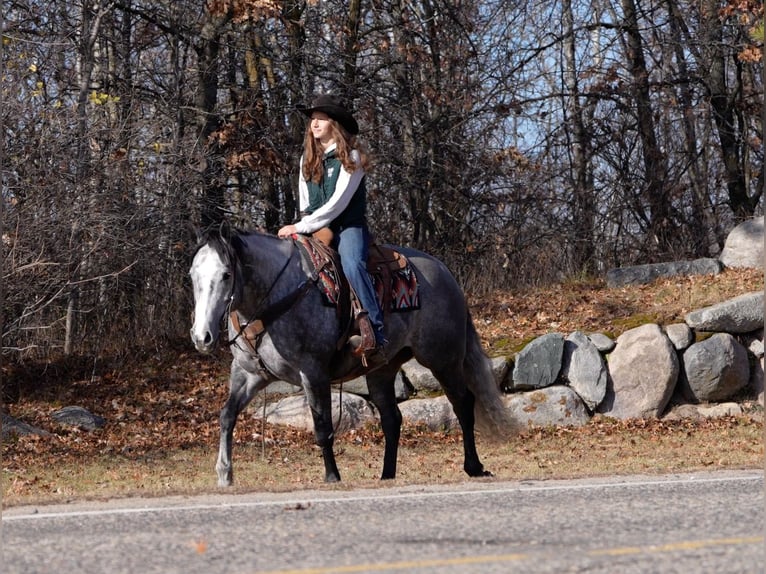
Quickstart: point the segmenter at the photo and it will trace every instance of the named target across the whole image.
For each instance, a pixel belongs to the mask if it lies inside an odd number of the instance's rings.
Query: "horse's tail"
[[[464,371],[467,385],[474,395],[476,400],[475,407],[476,424],[478,429],[498,438],[506,438],[518,431],[519,426],[503,403],[500,390],[493,373],[490,360],[484,352],[479,337],[469,312],[467,316],[466,345],[466,353],[464,361]]]

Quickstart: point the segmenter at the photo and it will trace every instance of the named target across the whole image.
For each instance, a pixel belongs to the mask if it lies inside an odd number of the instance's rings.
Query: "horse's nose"
[[[214,338],[210,330],[205,330],[205,331],[202,337],[197,336],[193,328],[189,330],[190,332],[191,339],[198,351],[202,352],[206,352],[210,350],[214,342]]]

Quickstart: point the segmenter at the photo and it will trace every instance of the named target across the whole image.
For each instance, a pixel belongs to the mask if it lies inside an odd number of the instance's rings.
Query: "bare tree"
[[[608,266],[715,254],[727,230],[740,218],[762,212],[763,138],[759,40],[747,33],[762,17],[763,4],[753,0],[731,2],[567,0],[561,4],[542,1],[362,0],[340,3],[293,0],[156,0],[10,0],[4,4],[2,137],[3,353],[18,359],[48,359],[64,352],[97,356],[185,336],[189,297],[186,273],[196,228],[227,218],[239,226],[271,230],[296,218],[297,165],[306,120],[295,108],[323,90],[337,92],[352,104],[362,127],[361,140],[376,160],[368,179],[370,224],[381,241],[415,245],[442,258],[470,292],[486,292],[497,287],[542,284],[575,274],[602,273]]]

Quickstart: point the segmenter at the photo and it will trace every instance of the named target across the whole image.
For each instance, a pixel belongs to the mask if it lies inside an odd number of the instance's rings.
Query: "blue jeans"
[[[340,230],[337,235],[337,248],[345,276],[357,295],[363,308],[367,311],[375,334],[377,344],[382,344],[385,338],[383,317],[372,282],[368,273],[366,264],[368,255],[369,232],[366,226],[346,227]]]

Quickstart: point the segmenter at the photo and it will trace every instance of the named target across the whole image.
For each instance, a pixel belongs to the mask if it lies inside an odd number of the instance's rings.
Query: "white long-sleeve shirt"
[[[352,150],[351,158],[357,166],[352,174],[342,167],[332,194],[326,203],[312,213],[303,216],[295,225],[298,233],[309,234],[329,225],[346,209],[365,175],[364,170],[361,165],[361,158],[357,150]],[[299,170],[299,206],[302,213],[309,207],[309,190],[303,174],[303,158],[301,156]],[[335,147],[334,143],[325,153],[332,151]]]

